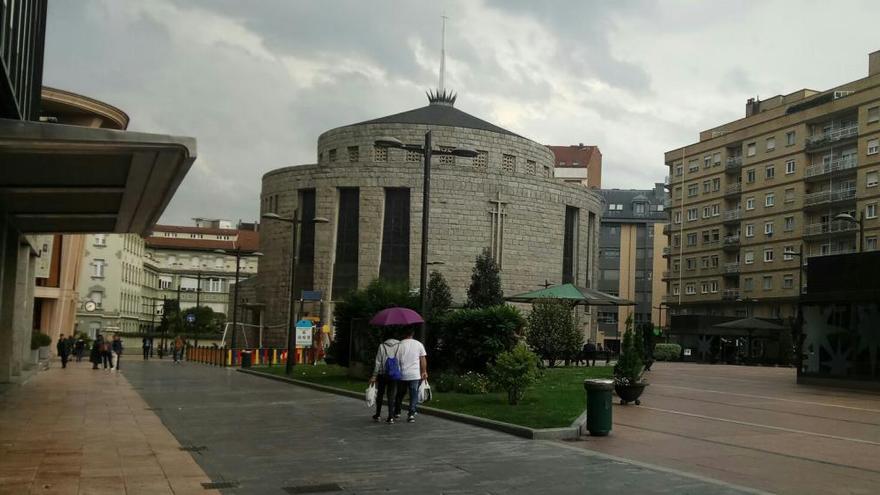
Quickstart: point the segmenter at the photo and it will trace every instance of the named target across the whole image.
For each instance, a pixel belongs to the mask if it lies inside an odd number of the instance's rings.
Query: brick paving
[[[180,444],[124,377],[127,362],[123,361],[122,373],[91,370],[91,364],[84,362],[71,364],[64,370],[55,362],[49,370],[38,373],[23,385],[7,387],[0,395],[0,494],[174,494],[205,494],[218,492],[204,489],[200,483],[210,481],[189,453],[180,450]],[[155,363],[156,367],[171,367],[167,362]]]
[[[660,465],[774,493],[809,494],[876,494],[880,488],[880,394],[796,385],[794,369],[672,363],[657,363],[648,376],[649,386],[642,398],[642,406],[615,406],[613,435],[606,438],[589,438],[569,444],[596,451]]]

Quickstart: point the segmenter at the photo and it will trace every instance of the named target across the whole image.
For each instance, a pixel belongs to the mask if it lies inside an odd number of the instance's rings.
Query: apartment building
[[[611,349],[618,350],[627,319],[631,316],[635,324],[651,323],[656,327],[662,326],[661,304],[666,288],[661,276],[666,267],[663,255],[667,240],[663,230],[666,224],[665,204],[667,194],[662,183],[657,183],[653,189],[639,190],[603,189],[599,191],[604,200],[604,209],[600,225],[599,242],[599,269],[598,290],[636,302],[635,306],[611,307],[598,308],[598,341]]]
[[[880,52],[870,53],[868,76],[822,92],[806,89],[764,100],[748,99],[744,118],[701,132],[699,142],[666,152],[665,162],[670,171],[665,184],[671,192],[668,259],[668,271],[665,276],[671,313],[738,317],[751,316],[785,319],[794,318],[800,287],[809,283],[802,275],[801,265],[814,257],[853,252],[859,249],[876,250],[880,228],[876,213],[880,195]],[[865,235],[858,237],[861,223]]]
[[[576,183],[591,188],[597,189],[601,187],[602,154],[598,146],[579,144],[575,145],[561,146],[548,145],[549,149],[553,152],[555,164],[554,171],[554,177],[568,183]]]

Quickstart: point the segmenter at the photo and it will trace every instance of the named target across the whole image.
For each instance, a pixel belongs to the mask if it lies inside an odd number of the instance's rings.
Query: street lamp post
[[[282,217],[275,212],[263,214],[262,218],[266,220],[272,220],[284,222],[290,224],[291,228],[291,250],[289,274],[289,294],[287,318],[287,345],[286,374],[290,375],[295,364],[292,354],[295,350],[293,325],[297,322],[294,317],[295,305],[295,295],[294,291],[295,273],[298,258],[297,245],[297,241],[299,226],[303,223],[299,216],[299,210],[295,208],[293,218],[288,218]],[[321,217],[316,217],[309,221],[315,223],[329,223],[328,219]]]
[[[865,241],[864,238],[864,213],[860,211],[858,219],[857,219],[852,215],[847,213],[843,213],[839,214],[834,217],[835,220],[840,220],[852,223],[857,224],[859,228],[859,241],[857,247],[857,252],[860,253],[863,251]]]
[[[423,156],[423,187],[422,210],[421,243],[419,295],[420,311],[424,317],[427,312],[427,300],[426,296],[428,255],[428,241],[430,210],[431,168],[432,155],[448,155],[473,158],[479,154],[474,150],[462,148],[455,148],[451,150],[433,150],[432,145],[432,131],[428,130],[424,136],[424,146],[405,144],[395,137],[382,137],[373,143],[377,147],[402,149],[406,151],[418,153]],[[419,341],[426,342],[426,331],[425,322],[420,326]]]
[[[240,265],[242,254],[241,247],[237,245],[231,253],[225,250],[218,249],[213,252],[220,254],[233,254],[236,259],[235,284],[233,302],[233,313],[232,332],[230,346],[231,352],[231,365],[234,366],[236,361],[235,351],[237,320],[237,313],[239,292],[240,272]],[[262,253],[258,252],[251,252],[250,256],[262,256]]]

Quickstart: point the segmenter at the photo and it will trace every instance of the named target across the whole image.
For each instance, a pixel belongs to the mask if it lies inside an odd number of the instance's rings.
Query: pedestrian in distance
[[[409,392],[410,401],[407,422],[414,423],[417,412],[419,393],[419,387],[422,381],[427,379],[427,355],[424,345],[413,337],[414,331],[412,327],[408,327],[403,340],[398,345],[397,355],[401,370],[401,379],[397,384],[395,411],[395,418],[399,417],[402,407],[403,397]]]
[[[101,349],[101,357],[103,368],[109,371],[113,367],[112,358],[112,352],[111,343],[107,338],[102,338]]]
[[[377,423],[380,419],[383,399],[383,395],[387,395],[388,414],[386,423],[394,423],[394,416],[396,404],[396,396],[397,384],[401,377],[400,365],[397,356],[400,340],[389,338],[379,345],[375,359],[373,374],[369,383],[377,385],[376,409],[373,419]]]
[[[586,362],[586,366],[595,366],[596,355],[597,353],[597,349],[596,345],[591,341],[593,340],[588,340],[583,349],[585,357]]]
[[[175,364],[179,364],[181,359],[184,348],[184,344],[183,339],[179,336],[177,336],[174,341],[173,346],[173,359]]]
[[[64,334],[61,334],[56,345],[57,353],[61,360],[63,370],[65,368],[66,368],[70,353],[71,350],[68,339],[66,339]]]
[[[118,372],[120,368],[120,363],[123,352],[123,343],[119,335],[114,335],[113,339],[111,343],[112,361],[112,367]]]
[[[143,337],[142,342],[143,359],[148,360],[151,354],[152,350],[152,339],[148,337]]]
[[[93,370],[98,369],[98,365],[102,362],[102,352],[104,341],[102,334],[97,334],[92,346],[90,353],[90,360],[93,364]]]
[[[74,353],[76,358],[76,362],[81,362],[83,356],[85,351],[85,342],[82,338],[78,338],[75,342],[74,347]]]

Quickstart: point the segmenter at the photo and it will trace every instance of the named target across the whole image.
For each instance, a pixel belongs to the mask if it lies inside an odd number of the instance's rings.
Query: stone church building
[[[500,266],[503,289],[506,295],[537,289],[545,281],[595,287],[598,247],[599,216],[602,210],[601,196],[581,185],[554,179],[554,155],[547,147],[454,108],[455,97],[431,96],[429,106],[325,131],[317,140],[317,163],[285,167],[268,172],[262,179],[261,214],[274,213],[291,219],[296,208],[303,221],[298,242],[298,260],[294,290],[298,298],[303,290],[321,291],[323,302],[303,305],[303,312],[332,325],[332,304],[353,289],[364,287],[377,277],[407,281],[413,288],[419,286],[423,167],[420,153],[374,146],[376,140],[390,136],[408,144],[423,144],[426,131],[432,130],[434,149],[467,148],[479,152],[473,159],[441,154],[432,159],[431,197],[428,269],[440,271],[447,279],[457,304],[464,303],[475,258],[484,248],[489,248]],[[289,293],[290,223],[267,220],[261,224],[261,258],[255,291],[269,345],[283,345]],[[309,221],[317,217],[330,220],[321,224]]]

